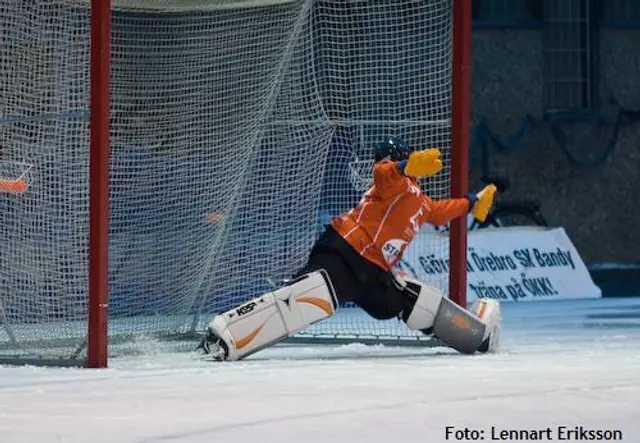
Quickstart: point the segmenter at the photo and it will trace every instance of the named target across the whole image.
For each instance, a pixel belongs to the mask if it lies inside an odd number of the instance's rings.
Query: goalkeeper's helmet
[[[387,159],[394,161],[398,161],[407,160],[413,150],[409,144],[399,137],[389,137],[377,145],[375,149],[375,163]]]

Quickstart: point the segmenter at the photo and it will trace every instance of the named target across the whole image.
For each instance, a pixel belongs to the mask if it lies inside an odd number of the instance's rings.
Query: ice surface
[[[485,430],[484,441],[491,441],[491,427],[514,429],[578,426],[593,429],[621,429],[624,442],[640,443],[640,299],[613,299],[572,302],[540,302],[504,305],[505,323],[502,352],[496,355],[462,356],[444,348],[401,348],[357,345],[337,346],[281,346],[264,351],[243,362],[222,364],[202,361],[189,353],[148,355],[144,357],[112,359],[108,370],[0,367],[0,443],[29,442],[333,442],[445,442],[445,426]]]

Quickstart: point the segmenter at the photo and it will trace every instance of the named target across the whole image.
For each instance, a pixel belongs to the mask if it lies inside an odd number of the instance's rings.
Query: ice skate
[[[206,333],[197,349],[202,349],[204,354],[211,356],[211,358],[217,361],[222,361],[227,359],[229,353],[227,344],[219,337],[215,333],[211,328],[208,328]]]

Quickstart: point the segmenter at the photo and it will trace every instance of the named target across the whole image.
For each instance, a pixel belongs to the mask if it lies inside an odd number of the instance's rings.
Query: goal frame
[[[91,0],[90,94],[89,202],[88,290],[87,312],[88,316],[87,355],[87,368],[106,368],[108,364],[108,302],[109,296],[108,267],[109,261],[108,257],[110,138],[110,110],[111,34],[112,0]]]
[[[109,294],[108,271],[109,215],[110,93],[112,0],[91,0],[90,103],[90,148],[89,195],[88,299],[87,306],[88,314],[87,357],[86,364],[87,368],[106,368],[108,364],[108,306]],[[471,9],[472,0],[451,0],[453,9],[452,61],[451,74],[451,171],[450,193],[452,197],[462,197],[468,190],[468,162],[470,99]],[[451,299],[462,306],[466,306],[466,259],[467,243],[466,220],[458,219],[451,223],[449,244],[450,254],[449,293]]]
[[[469,188],[469,177],[470,113],[471,68],[472,20],[472,0],[453,0],[452,72],[451,87],[451,119],[451,180],[450,184],[452,197],[461,197],[467,193]],[[467,275],[466,271],[467,249],[467,225],[466,216],[452,221],[450,228],[449,246],[450,260],[449,285],[449,297],[461,306],[466,308],[467,294]]]

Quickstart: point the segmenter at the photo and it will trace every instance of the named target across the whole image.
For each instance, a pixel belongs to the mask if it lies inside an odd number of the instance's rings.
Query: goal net
[[[417,147],[440,147],[446,164],[443,174],[423,184],[432,197],[448,196],[451,92],[452,0],[395,1],[257,0],[114,0],[112,25],[110,218],[109,223],[109,326],[110,352],[143,352],[149,339],[191,336],[201,332],[211,316],[261,293],[302,266],[315,239],[329,219],[356,204],[371,172],[372,145],[382,137],[398,134]],[[88,264],[89,215],[88,196],[89,158],[90,12],[88,0],[0,0],[0,162],[29,165],[28,186],[24,192],[0,192],[0,357],[82,359],[86,352]],[[378,340],[416,339],[399,321],[377,322],[350,308],[304,333],[306,337],[372,337]],[[447,255],[446,241],[417,246],[437,255]],[[431,282],[447,292],[448,276],[443,273]]]

